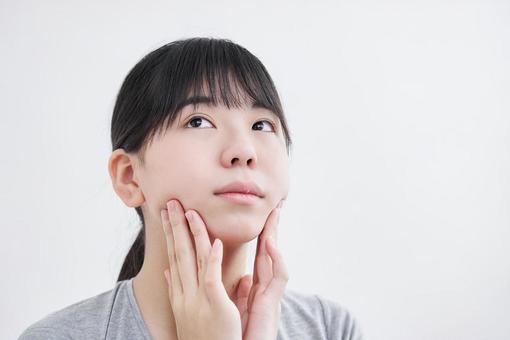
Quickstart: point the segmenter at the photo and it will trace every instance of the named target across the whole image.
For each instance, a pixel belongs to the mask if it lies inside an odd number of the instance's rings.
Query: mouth
[[[235,181],[230,183],[215,191],[214,194],[228,200],[233,203],[242,204],[247,205],[256,203],[260,199],[264,197],[264,194],[260,187],[254,182],[250,181]]]
[[[256,204],[262,198],[254,194],[235,192],[223,192],[225,193],[220,193],[214,194],[217,196],[229,202],[234,204],[245,205],[251,205]]]

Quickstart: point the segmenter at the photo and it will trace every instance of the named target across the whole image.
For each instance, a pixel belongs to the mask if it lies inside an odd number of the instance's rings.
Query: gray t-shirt
[[[19,340],[101,339],[152,339],[140,312],[132,289],[132,279],[117,282],[114,288],[98,295],[78,302],[48,315],[30,326],[20,335]],[[281,301],[281,316],[277,340],[297,340],[301,339],[320,340],[362,340],[362,334],[357,321],[348,310],[336,302],[311,294],[303,294],[287,289]]]

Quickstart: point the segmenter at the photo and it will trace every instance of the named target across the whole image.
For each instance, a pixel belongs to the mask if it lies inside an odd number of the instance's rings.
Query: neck
[[[140,271],[133,279],[133,286],[134,294],[143,318],[151,334],[156,339],[160,337],[156,335],[161,334],[161,338],[177,338],[175,324],[172,310],[168,294],[168,286],[163,273],[169,266],[165,236],[160,225],[151,226],[147,225],[146,238],[144,262]],[[228,295],[233,300],[239,279],[245,274],[246,256],[248,243],[237,245],[224,244],[223,250],[222,271],[222,281]]]

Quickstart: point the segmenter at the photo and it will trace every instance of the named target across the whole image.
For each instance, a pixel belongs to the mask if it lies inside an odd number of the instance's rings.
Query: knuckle
[[[172,307],[176,309],[176,310],[180,310],[182,307],[182,300],[183,300],[181,295],[179,294],[174,294],[173,297],[172,303]]]
[[[204,280],[204,285],[209,288],[211,288],[215,286],[215,280],[212,278],[206,277],[205,282]]]
[[[182,264],[184,261],[185,256],[182,251],[176,251],[175,256],[175,260],[177,264]]]
[[[176,250],[175,251],[178,257],[183,258],[184,258],[189,255],[189,253],[188,248],[181,242],[180,241],[179,246],[176,246]]]
[[[176,253],[174,252],[169,255],[170,265],[172,265],[172,267],[176,267],[175,266],[177,262],[176,255]]]
[[[197,263],[198,267],[198,271],[201,272],[203,271],[205,262],[203,257],[199,257]]]

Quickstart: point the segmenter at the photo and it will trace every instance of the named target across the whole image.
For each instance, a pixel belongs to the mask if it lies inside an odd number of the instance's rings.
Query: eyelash
[[[200,116],[196,115],[198,116],[193,116],[189,119],[187,121],[184,125],[186,127],[192,120],[200,118],[200,119],[204,119],[210,122],[210,120],[202,116]],[[268,120],[260,120],[255,123],[264,122],[268,122],[272,127],[274,131],[270,131],[276,133],[276,126],[272,121]],[[256,130],[259,131],[261,130]],[[264,132],[266,131],[261,131]]]

